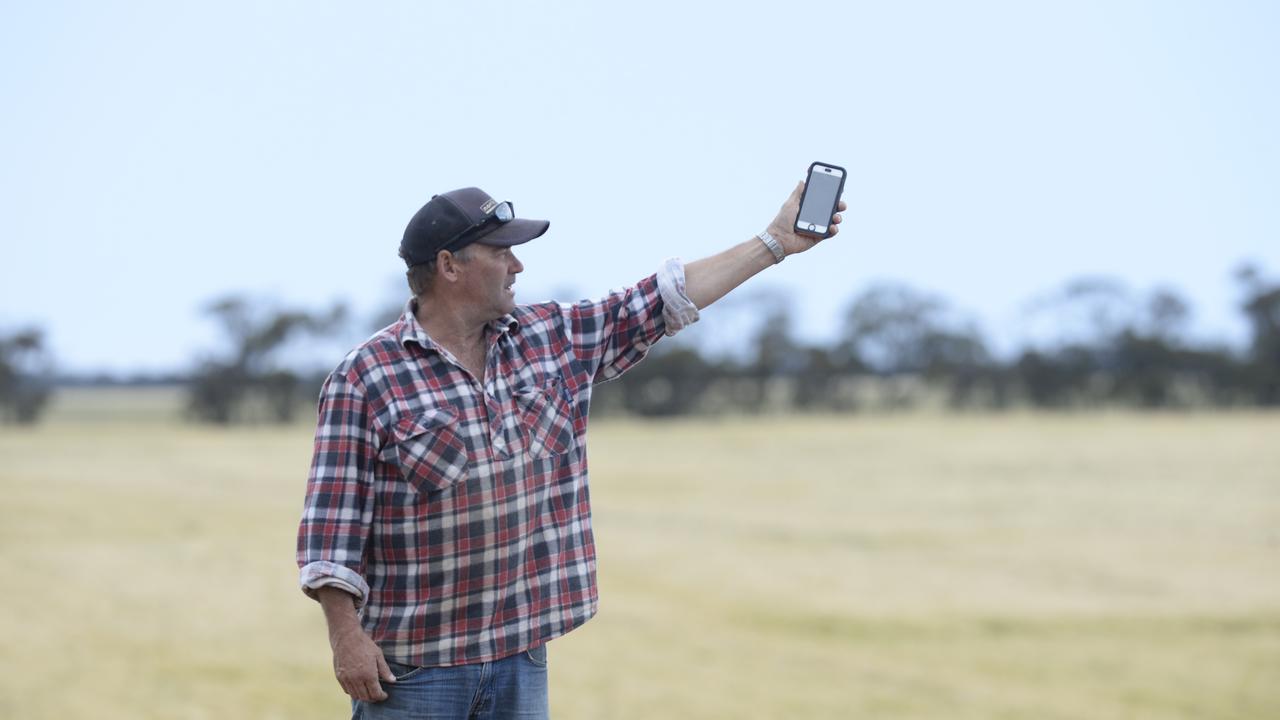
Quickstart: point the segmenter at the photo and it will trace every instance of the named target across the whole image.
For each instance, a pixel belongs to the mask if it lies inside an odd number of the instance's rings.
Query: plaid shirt
[[[416,320],[412,301],[402,317],[354,350],[328,377],[321,394],[314,452],[296,550],[303,590],[313,597],[320,586],[335,585],[355,595],[365,629],[391,661],[420,666],[446,666],[500,659],[560,636],[589,619],[597,609],[596,567],[588,495],[585,437],[592,382],[614,378],[639,361],[664,332],[663,301],[655,275],[595,303],[524,305],[489,325],[485,376],[482,385],[428,336]]]

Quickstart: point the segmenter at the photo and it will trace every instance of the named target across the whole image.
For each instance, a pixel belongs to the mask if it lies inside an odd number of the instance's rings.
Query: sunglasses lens
[[[512,204],[509,202],[501,202],[496,208],[494,212],[495,217],[501,222],[508,222],[514,218],[514,210]]]

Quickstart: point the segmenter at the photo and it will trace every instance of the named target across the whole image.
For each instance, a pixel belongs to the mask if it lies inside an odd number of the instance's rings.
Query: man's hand
[[[775,257],[756,235],[747,240],[718,254],[689,263],[685,267],[685,290],[688,298],[697,308],[702,309],[713,303],[754,275],[775,264]],[[793,227],[804,188],[802,181],[791,194],[767,229],[787,255],[803,252],[824,239],[795,234]],[[842,218],[838,213],[833,217],[830,232],[834,235]],[[847,205],[840,201],[838,211],[846,211]]]
[[[793,230],[805,184],[802,180],[783,205],[774,219],[766,229],[782,246],[787,255],[803,252],[813,247],[824,238],[798,234]],[[842,216],[838,213],[847,210],[847,203],[840,201],[837,208],[838,212],[833,216],[829,236],[834,236],[838,231],[838,225],[842,220]]]
[[[345,692],[354,699],[370,702],[381,702],[389,697],[379,684],[379,678],[390,683],[395,683],[395,677],[389,668],[380,649],[361,628],[347,630],[331,638],[335,676]]]
[[[381,702],[389,697],[379,683],[380,677],[384,682],[395,683],[395,677],[388,666],[381,650],[364,631],[359,622],[352,595],[331,585],[319,589],[317,593],[327,621],[335,675],[343,690],[353,699],[369,702]]]

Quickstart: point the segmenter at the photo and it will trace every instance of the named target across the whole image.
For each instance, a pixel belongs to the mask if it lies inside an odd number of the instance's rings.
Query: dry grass
[[[559,718],[883,717],[915,718],[1273,718],[1280,712],[1280,415],[913,416],[594,424],[590,444],[602,591],[601,616],[551,646],[553,714]],[[293,542],[311,436],[308,428],[217,430],[180,425],[153,413],[78,413],[65,402],[52,422],[35,430],[0,429],[0,578],[0,718],[281,718],[346,716],[346,704],[328,669],[328,648],[319,610],[296,590]]]

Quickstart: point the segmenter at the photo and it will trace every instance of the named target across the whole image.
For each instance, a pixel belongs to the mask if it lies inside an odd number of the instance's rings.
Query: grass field
[[[989,416],[869,416],[663,422],[597,421],[590,432],[592,482],[601,569],[601,614],[585,627],[549,645],[553,717],[562,718],[1280,718],[1280,414]],[[40,428],[0,431],[0,718],[345,718],[346,700],[332,677],[322,616],[297,589],[292,547],[309,453],[309,427],[218,430],[178,424],[157,401],[114,414],[129,398],[83,394],[65,399]]]

